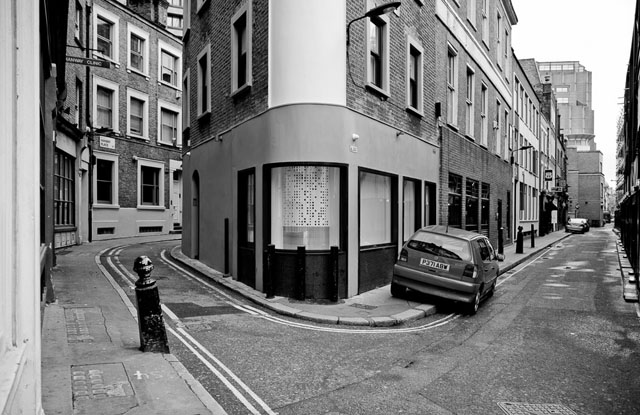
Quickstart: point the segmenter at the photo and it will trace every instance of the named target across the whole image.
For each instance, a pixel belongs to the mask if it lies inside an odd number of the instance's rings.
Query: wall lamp
[[[525,145],[527,146],[523,146],[517,149],[511,150],[510,164],[513,165],[514,163],[514,158],[513,154],[518,151],[525,150],[532,148],[533,148],[533,145]]]
[[[347,26],[347,47],[350,43],[350,28],[353,23],[362,19],[380,16],[395,11],[402,3],[398,1],[399,2],[392,2],[383,4],[379,6],[373,8],[366,12],[365,14],[350,21]]]
[[[350,28],[353,23],[362,19],[380,16],[395,11],[402,3],[398,1],[383,4],[373,8],[368,11],[363,15],[352,20],[348,22],[346,30],[346,51],[347,65],[349,76],[353,84],[359,87],[363,87],[355,82],[352,75],[350,67],[349,49],[350,43]]]

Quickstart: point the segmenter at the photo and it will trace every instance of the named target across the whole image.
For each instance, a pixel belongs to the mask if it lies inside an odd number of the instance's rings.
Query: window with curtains
[[[477,232],[479,231],[478,227],[479,211],[479,182],[475,180],[466,179],[465,188],[466,197],[465,222],[465,229],[470,231]]]
[[[448,225],[453,227],[462,228],[462,176],[451,173],[449,174],[448,191]]]
[[[392,196],[392,177],[372,172],[361,171],[359,175],[360,207],[360,246],[366,246],[388,244],[393,242],[392,225],[393,216],[392,206],[393,200],[398,200]]]
[[[317,165],[291,165],[271,168],[271,241],[277,249],[293,250],[300,246],[305,246],[307,250],[328,250],[332,246],[340,246],[340,167]]]
[[[96,29],[97,35],[96,39],[97,43],[97,48],[100,54],[101,54],[105,57],[114,58],[113,50],[114,40],[114,24],[111,22],[100,16],[97,19],[97,25]]]
[[[160,141],[167,143],[172,143],[175,137],[177,141],[178,133],[178,113],[165,108],[161,108],[161,134]]]
[[[75,226],[75,159],[60,151],[56,151],[54,158],[54,222],[56,227],[69,226]]]
[[[102,86],[97,86],[97,126],[110,128],[114,127],[113,113],[114,99],[114,91]]]
[[[174,86],[178,86],[178,58],[165,50],[161,50],[161,81],[170,85]]]
[[[143,116],[144,105],[144,101],[133,97],[130,99],[129,126],[129,133],[135,135],[141,136],[143,134],[144,114]]]

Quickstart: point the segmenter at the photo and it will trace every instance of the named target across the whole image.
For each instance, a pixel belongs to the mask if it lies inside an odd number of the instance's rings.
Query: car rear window
[[[472,258],[468,241],[445,235],[419,231],[412,238],[407,244],[409,248],[423,252],[443,257],[466,261],[470,261]]]

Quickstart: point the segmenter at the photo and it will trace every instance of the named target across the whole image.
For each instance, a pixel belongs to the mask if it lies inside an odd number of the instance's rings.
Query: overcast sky
[[[579,61],[587,70],[592,72],[593,90],[592,100],[597,148],[603,153],[605,178],[610,185],[615,188],[616,150],[616,123],[622,108],[627,63],[629,59],[636,0],[511,0],[519,20],[512,30],[512,45],[516,54],[519,59],[533,58],[537,61],[570,60]]]

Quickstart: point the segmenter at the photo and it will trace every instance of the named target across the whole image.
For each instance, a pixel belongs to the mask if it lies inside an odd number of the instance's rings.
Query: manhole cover
[[[498,402],[498,406],[508,415],[577,415],[575,412],[563,405],[559,404],[534,404],[515,402]]]
[[[232,306],[210,306],[204,307],[190,302],[185,303],[166,303],[164,304],[180,318],[217,315],[228,314],[239,314],[241,311]]]
[[[354,303],[349,305],[352,307],[359,308],[361,309],[372,310],[377,308],[377,306]]]

